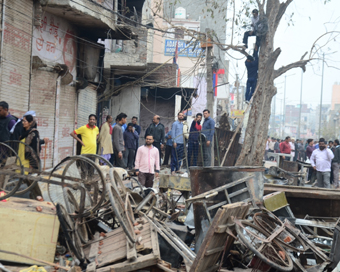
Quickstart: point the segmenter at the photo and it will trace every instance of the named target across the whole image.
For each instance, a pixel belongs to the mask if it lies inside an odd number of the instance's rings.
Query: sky
[[[340,0],[332,0],[325,5],[323,0],[295,0],[289,6],[284,16],[276,33],[274,44],[275,48],[280,47],[282,51],[275,66],[276,69],[282,66],[299,60],[306,51],[310,52],[310,50],[315,40],[328,31],[340,31]],[[322,49],[320,57],[324,51],[326,62],[324,66],[323,104],[331,104],[332,85],[336,82],[340,83],[340,34],[335,42],[334,39]],[[314,60],[307,67],[307,71],[303,74],[302,97],[302,103],[311,106],[315,108],[320,102],[321,88],[322,60]],[[300,104],[301,76],[301,68],[296,68],[286,72],[286,105],[295,105]],[[244,84],[246,83],[246,76],[244,64],[244,60],[237,60],[231,59],[229,80],[232,84],[235,80],[235,73],[239,74]],[[283,75],[274,81],[277,87],[276,104],[276,114],[281,114],[283,106],[284,88],[285,77]],[[288,26],[289,18],[292,13],[294,13],[292,19],[294,25]],[[323,45],[330,36],[326,36],[318,44]],[[337,69],[327,67],[327,64],[334,66],[339,68]],[[249,40],[249,45],[256,40]]]

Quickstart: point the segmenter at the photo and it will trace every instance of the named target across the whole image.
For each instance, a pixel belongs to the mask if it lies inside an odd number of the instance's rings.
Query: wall
[[[30,76],[31,48],[32,24],[33,4],[33,0],[22,0],[20,1],[6,1],[4,8],[5,17],[4,18],[3,41],[1,52],[0,99],[8,102],[9,104],[11,114],[18,116],[22,116],[28,109]],[[2,3],[0,0],[0,7]]]
[[[124,88],[118,96],[112,96],[111,101],[111,115],[113,116],[114,120],[118,114],[122,112],[128,115],[127,122],[130,122],[132,117],[135,116],[140,117],[140,107],[141,107],[140,103],[141,91],[140,86],[134,86],[130,87]]]
[[[52,140],[54,139],[55,121],[55,113],[56,91],[56,80],[58,75],[55,73],[39,70],[33,70],[32,72],[31,95],[29,109],[36,111],[38,129],[40,133],[40,138],[44,138],[46,137]],[[53,141],[50,141],[47,147],[46,160],[46,168],[52,167],[53,151]],[[45,157],[45,151],[43,146],[43,151],[41,155],[42,164]]]
[[[38,56],[43,60],[67,65],[74,79],[76,78],[76,63],[77,49],[76,38],[72,35],[76,35],[73,27],[65,20],[57,16],[45,12],[43,18],[42,16],[41,25],[34,28],[33,33],[33,45],[32,52],[33,56]]]

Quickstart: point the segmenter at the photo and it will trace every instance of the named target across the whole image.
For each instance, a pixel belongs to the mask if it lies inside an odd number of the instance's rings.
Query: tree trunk
[[[274,51],[273,44],[275,33],[279,23],[288,5],[290,4],[291,0],[281,3],[277,0],[267,0],[266,7],[266,14],[264,11],[264,7],[259,7],[260,15],[265,15],[268,20],[268,32],[261,40],[259,59],[259,65],[257,87],[252,103],[245,135],[243,147],[236,163],[236,165],[256,166],[261,166],[265,152],[265,148],[271,110],[271,102],[273,97],[277,91],[274,85],[275,74],[274,65],[281,51],[279,48]]]

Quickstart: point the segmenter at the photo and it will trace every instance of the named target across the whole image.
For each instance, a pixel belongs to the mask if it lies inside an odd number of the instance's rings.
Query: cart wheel
[[[63,187],[64,194],[65,206],[68,213],[68,214],[71,218],[78,214],[79,214],[79,206],[75,197],[72,192],[70,188],[66,187],[64,189]],[[87,243],[89,239],[88,240],[87,224],[83,222],[85,222],[85,218],[80,218],[82,219],[76,218],[78,219],[75,219],[76,230],[82,243],[86,244]]]
[[[74,189],[70,189],[79,207],[85,206],[85,211],[79,213],[76,217],[86,217],[101,207],[101,205],[105,199],[105,180],[102,173],[96,164],[91,160],[82,156],[72,156],[66,158],[53,169],[50,175],[50,179],[56,180],[60,181],[60,186],[51,184],[48,185],[48,192],[52,202],[60,202],[63,200],[65,204],[63,191],[61,187],[66,183],[74,185]],[[81,192],[77,188],[79,185],[86,190],[85,204],[81,199]]]
[[[305,243],[294,230],[292,226],[287,228],[280,234],[275,238],[277,241],[285,247],[297,252],[302,252],[307,251],[308,247]],[[270,235],[278,229],[278,228],[283,226],[283,222],[281,221],[274,215],[266,213],[255,213],[253,218],[256,225],[260,227]]]
[[[61,226],[63,232],[65,236],[67,245],[69,249],[76,257],[82,263],[84,263],[85,259],[85,254],[84,254],[82,245],[77,232],[75,231],[75,227],[74,223],[70,217],[69,217],[67,212],[64,206],[57,204],[56,209],[57,209],[57,213]]]
[[[265,240],[270,236],[263,230],[259,227],[249,222],[249,221],[242,220],[235,224],[235,226],[238,236],[245,245],[260,259],[272,267],[280,271],[287,272],[293,270],[293,263],[290,257],[284,248],[280,246],[278,242],[274,240],[270,243],[266,243]]]
[[[111,174],[111,170],[112,170],[111,181],[112,184],[115,188],[117,192],[119,192],[122,197],[126,195],[127,191],[127,190],[120,176],[117,171],[114,168],[109,170]]]
[[[106,188],[109,196],[112,207],[116,217],[119,223],[122,227],[128,238],[131,243],[135,243],[136,241],[135,235],[134,228],[130,219],[129,212],[125,208],[125,207],[124,203],[121,197],[112,184],[106,184]]]
[[[25,152],[25,161],[20,160],[23,165],[25,175],[30,175],[35,174],[40,175],[41,171],[41,162],[39,157],[34,150],[30,146],[23,142],[19,141],[12,140],[10,141],[6,141],[5,143],[12,147],[18,154],[19,149],[23,148],[23,150],[30,150],[30,152]],[[19,188],[15,193],[15,195],[21,195],[26,193],[32,189],[38,182],[37,180],[33,180],[33,181],[28,178],[27,179],[23,179],[23,184],[24,182],[27,186],[26,188],[22,189]]]
[[[12,147],[4,143],[0,143],[0,191],[4,191],[7,195],[0,196],[0,201],[14,195],[19,189],[24,179],[16,177],[16,175],[24,175],[24,168],[21,161],[19,157]]]

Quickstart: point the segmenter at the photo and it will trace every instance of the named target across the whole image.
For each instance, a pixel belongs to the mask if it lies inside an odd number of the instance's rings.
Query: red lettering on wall
[[[5,44],[9,44],[17,48],[18,48],[22,49],[26,51],[30,51],[31,36],[28,34],[17,28],[6,22],[5,21],[4,38],[4,42]]]
[[[70,135],[70,127],[66,126],[65,124],[64,127],[62,129],[62,138],[69,137]]]
[[[14,70],[10,71],[9,81],[8,84],[21,86],[22,84],[22,75],[16,72],[16,69],[12,69]]]

